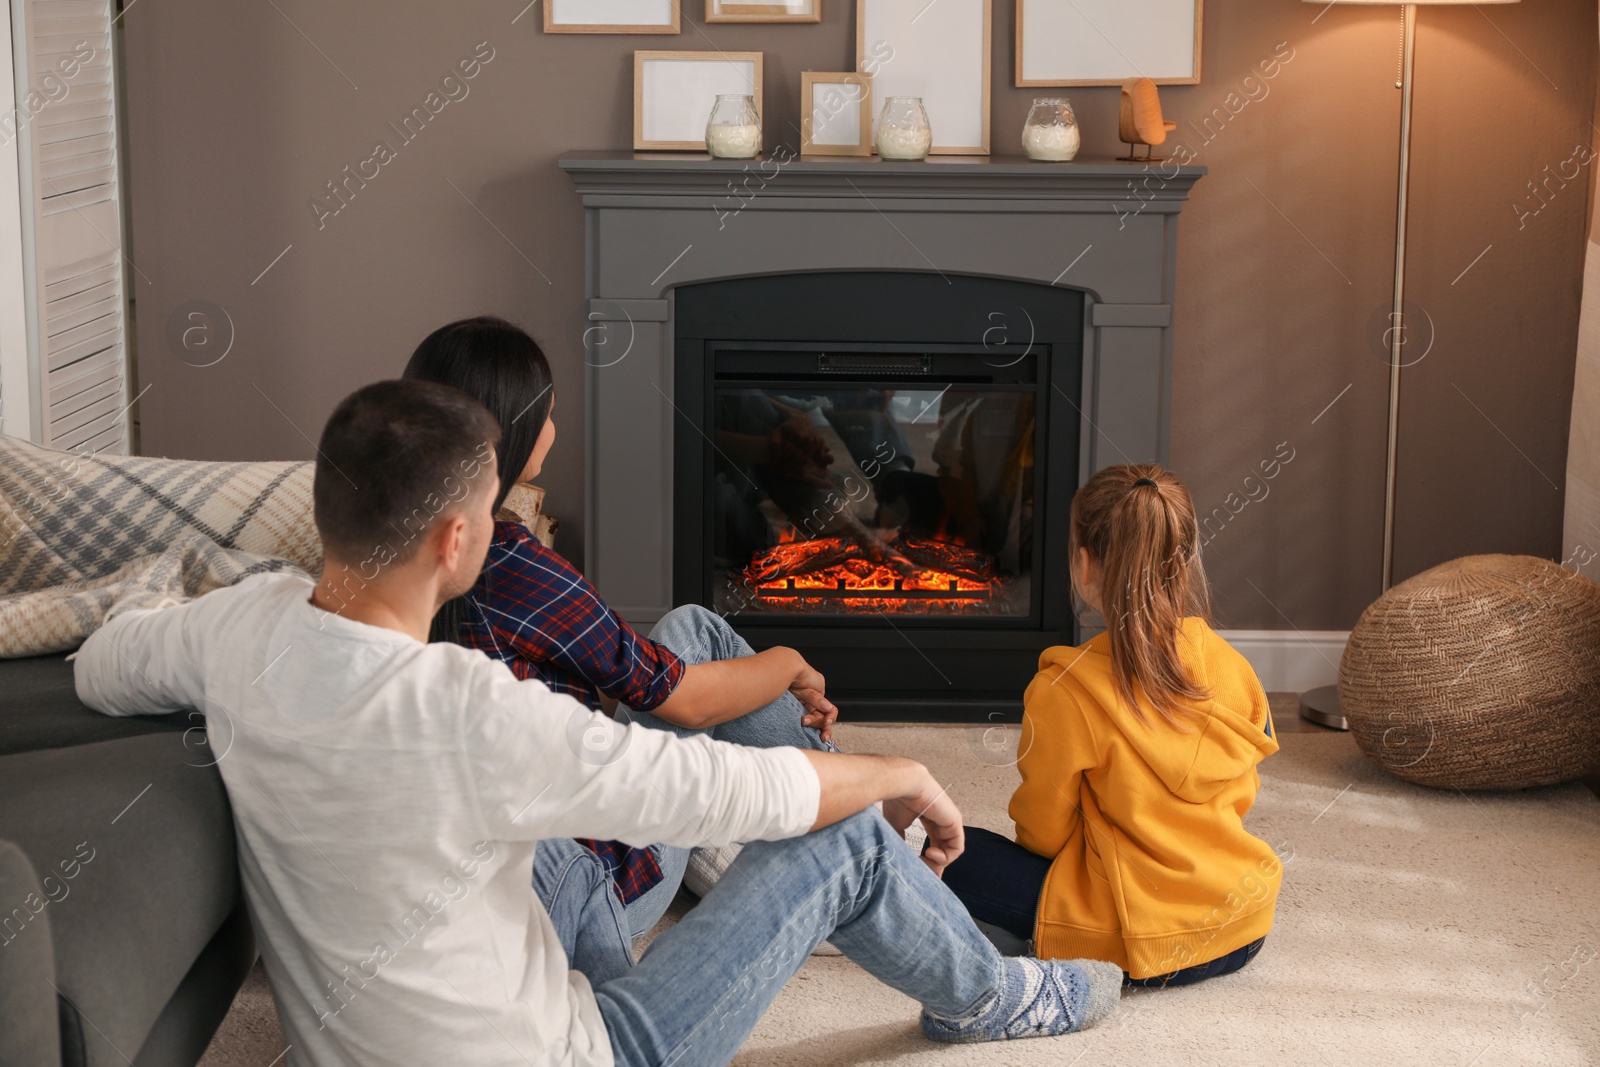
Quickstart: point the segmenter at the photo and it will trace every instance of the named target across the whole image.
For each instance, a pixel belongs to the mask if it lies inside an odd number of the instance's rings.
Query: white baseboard
[[[1239,630],[1223,630],[1217,632],[1250,662],[1267,692],[1300,692],[1336,682],[1338,665],[1349,636],[1349,631]]]

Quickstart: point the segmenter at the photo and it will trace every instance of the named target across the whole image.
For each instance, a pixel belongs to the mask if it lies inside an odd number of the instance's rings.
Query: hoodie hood
[[[1167,723],[1140,693],[1140,700],[1146,721],[1142,722],[1115,698],[1108,635],[1101,633],[1082,647],[1052,647],[1041,656],[1040,669],[1064,669],[1095,696],[1112,728],[1116,729],[1172,794],[1192,803],[1207,803],[1280,747],[1269,733],[1270,713],[1265,701],[1234,707],[1212,697],[1190,705],[1200,715],[1180,728]],[[1249,664],[1200,618],[1186,618],[1178,642],[1179,659],[1202,689],[1213,690],[1208,664],[1249,672]]]

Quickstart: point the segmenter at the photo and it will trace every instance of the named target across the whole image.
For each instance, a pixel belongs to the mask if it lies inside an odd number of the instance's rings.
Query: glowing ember
[[[886,542],[864,546],[850,540],[836,537],[781,543],[756,556],[744,572],[744,585],[764,600],[832,600],[838,609],[849,611],[906,610],[906,601],[988,601],[999,583],[992,557],[952,543],[898,535]]]

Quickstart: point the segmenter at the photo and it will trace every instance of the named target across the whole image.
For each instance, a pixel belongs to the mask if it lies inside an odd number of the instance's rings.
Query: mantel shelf
[[[860,195],[871,192],[889,195],[971,198],[1013,197],[1082,200],[1185,200],[1192,185],[1208,171],[1205,166],[1179,165],[1168,161],[1132,162],[1097,157],[1062,163],[1039,163],[1020,156],[933,156],[922,162],[891,162],[872,157],[762,155],[752,160],[716,159],[704,153],[596,151],[571,153],[558,161],[582,195],[726,196],[746,183],[760,183],[763,195],[792,196]]]

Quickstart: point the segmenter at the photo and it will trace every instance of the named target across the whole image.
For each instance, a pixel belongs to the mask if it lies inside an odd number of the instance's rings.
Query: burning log
[[[745,584],[765,597],[805,596],[808,591],[846,599],[938,598],[939,594],[966,599],[991,592],[999,581],[992,557],[952,543],[897,535],[882,544],[877,554],[848,538],[831,537],[781,543],[754,557],[744,573]]]
[[[921,568],[941,571],[976,582],[993,583],[997,577],[993,557],[952,543],[909,537],[897,537],[894,542],[901,554]]]

